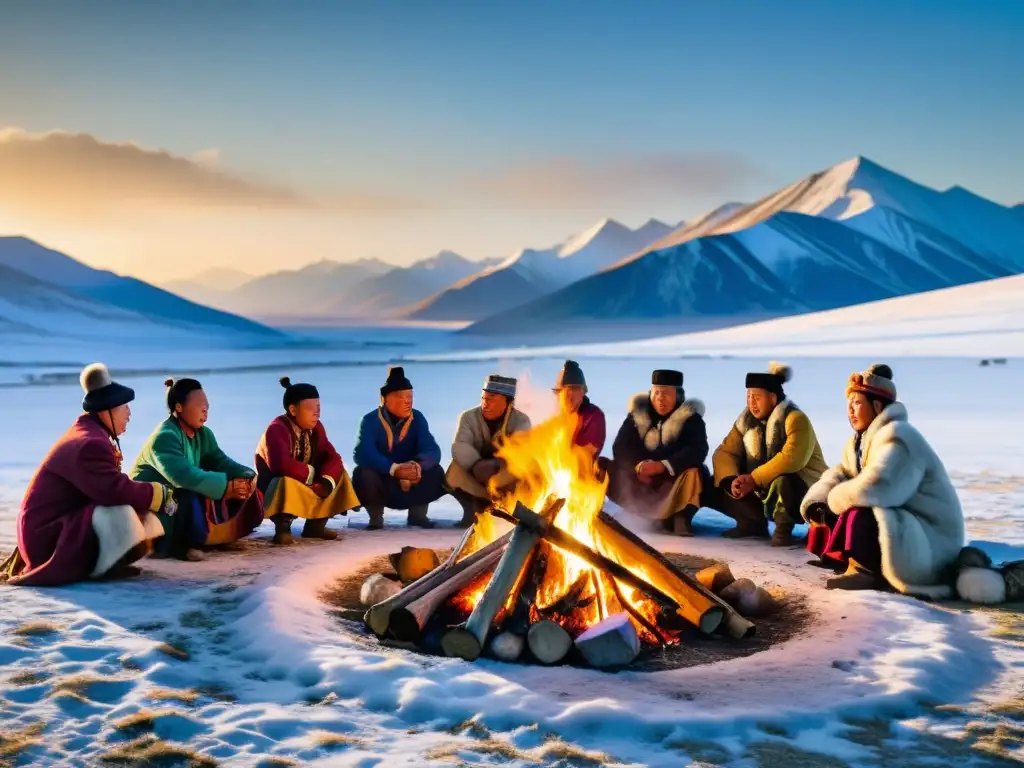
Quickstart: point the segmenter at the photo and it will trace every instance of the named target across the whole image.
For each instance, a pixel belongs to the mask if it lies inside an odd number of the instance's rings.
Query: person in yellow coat
[[[746,375],[747,405],[713,455],[714,487],[709,489],[701,504],[732,517],[738,525],[722,534],[729,538],[768,538],[768,519],[774,521],[776,527],[771,542],[773,546],[790,546],[795,542],[792,535],[795,524],[803,522],[799,507],[810,486],[828,469],[810,419],[785,394],[783,386],[791,377],[791,367],[780,363],[770,363],[768,372],[753,372]]]

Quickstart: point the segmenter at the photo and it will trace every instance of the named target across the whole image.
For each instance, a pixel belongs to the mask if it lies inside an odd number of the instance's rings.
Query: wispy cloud
[[[592,160],[569,157],[557,157],[541,162],[472,177],[466,180],[467,188],[498,203],[520,207],[588,207],[640,196],[650,199],[664,198],[693,199],[709,196],[729,196],[748,183],[762,178],[762,171],[754,164],[741,156],[723,153],[686,153],[628,155]]]
[[[324,197],[308,195],[282,185],[246,178],[226,169],[219,149],[205,149],[190,159],[164,150],[146,148],[131,142],[108,142],[89,134],[59,131],[32,133],[16,128],[1,128],[0,133],[0,204],[9,210],[54,215],[95,215],[130,203],[164,207],[206,206],[363,211],[400,210],[423,207],[418,201],[360,191],[344,191]]]

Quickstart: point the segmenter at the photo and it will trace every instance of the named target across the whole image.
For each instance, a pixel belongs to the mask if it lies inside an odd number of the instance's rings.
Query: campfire
[[[521,658],[527,648],[534,661],[551,664],[563,660],[574,647],[593,667],[620,666],[630,663],[642,648],[676,644],[688,629],[705,634],[720,632],[739,639],[754,633],[754,625],[699,580],[681,571],[646,543],[603,511],[607,482],[586,450],[572,444],[576,416],[558,415],[527,432],[510,435],[497,453],[517,482],[512,493],[493,489],[497,502],[477,519],[444,563],[368,609],[364,621],[378,637],[420,645],[437,636],[445,655],[474,660],[485,653],[508,662]]]

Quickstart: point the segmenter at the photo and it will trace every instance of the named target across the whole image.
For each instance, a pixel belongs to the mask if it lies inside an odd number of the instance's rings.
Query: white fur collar
[[[694,414],[704,417],[705,405],[701,400],[695,399],[685,400],[660,423],[660,429],[654,424],[652,416],[653,408],[650,404],[650,395],[646,391],[632,397],[627,408],[646,449],[652,451],[663,445],[675,442],[679,437],[687,420]]]
[[[789,412],[797,407],[787,398],[778,403],[770,414],[764,426],[752,414],[749,409],[745,409],[736,420],[735,426],[742,436],[747,455],[752,459],[758,462],[763,462],[775,455],[785,442],[785,419]],[[768,456],[762,456],[761,443],[762,429],[764,433]]]
[[[866,467],[871,449],[883,430],[888,433],[896,429],[900,423],[905,423],[909,420],[907,410],[903,403],[897,401],[886,406],[872,422],[861,436],[860,446],[861,450],[861,465]],[[848,443],[846,460],[848,470],[856,475],[856,443],[857,437],[855,434]],[[890,438],[882,437],[882,443],[887,442]]]

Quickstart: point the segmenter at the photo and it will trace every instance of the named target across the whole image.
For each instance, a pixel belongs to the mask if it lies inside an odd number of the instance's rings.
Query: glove
[[[331,494],[331,490],[328,484],[322,481],[316,481],[312,486],[313,491],[320,499],[325,499]]]

